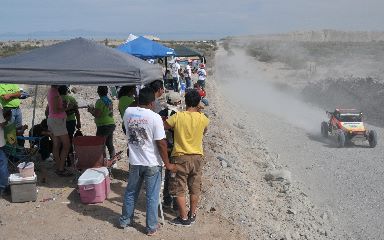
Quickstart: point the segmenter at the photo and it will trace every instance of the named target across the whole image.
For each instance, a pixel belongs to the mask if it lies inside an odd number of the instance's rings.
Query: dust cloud
[[[271,74],[271,71],[267,71],[268,64],[262,63],[252,57],[247,55],[243,49],[233,49],[229,52],[220,47],[216,54],[215,63],[215,78],[219,86],[231,101],[245,108],[245,110],[260,114],[267,113],[288,122],[294,126],[302,129],[311,134],[319,133],[320,122],[326,118],[325,112],[322,110],[305,102],[300,98],[299,94],[295,94],[291,91],[287,91],[282,88],[277,87],[275,79],[275,74]]]

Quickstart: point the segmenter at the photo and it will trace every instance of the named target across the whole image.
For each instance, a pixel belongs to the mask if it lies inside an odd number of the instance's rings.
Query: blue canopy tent
[[[117,49],[121,51],[132,55],[142,59],[153,59],[166,57],[171,56],[175,56],[175,51],[171,48],[169,48],[163,45],[148,39],[141,36],[138,38],[118,46]]]

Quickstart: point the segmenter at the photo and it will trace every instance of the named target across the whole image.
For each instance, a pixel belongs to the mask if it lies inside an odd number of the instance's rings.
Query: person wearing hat
[[[182,110],[181,106],[182,100],[182,98],[179,93],[175,92],[169,92],[166,97],[167,103],[167,107],[161,111],[160,110],[159,114],[163,119],[163,121],[165,121],[171,116]],[[171,173],[170,171],[166,169],[165,172],[164,178],[163,199],[163,206],[167,208],[169,208],[173,207],[173,210],[177,211],[178,209],[176,201],[176,198],[170,195],[169,190],[169,182],[171,177]],[[167,130],[166,133],[166,139],[168,147],[168,154],[170,155],[171,152],[173,147],[174,139],[173,131],[171,130]]]
[[[181,67],[179,63],[179,59],[177,57],[172,65],[171,71],[173,79],[173,90],[176,92],[180,91],[179,90],[179,81],[180,77]]]
[[[205,86],[205,83],[207,74],[205,69],[205,65],[206,64],[202,63],[201,62],[200,67],[197,72],[198,76],[198,80],[197,82],[204,90]]]

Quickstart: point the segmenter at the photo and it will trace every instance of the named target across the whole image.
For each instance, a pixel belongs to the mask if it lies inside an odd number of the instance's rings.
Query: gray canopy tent
[[[158,79],[162,79],[162,72],[160,67],[146,62],[140,59],[112,48],[97,43],[83,38],[78,38],[59,43],[51,46],[39,48],[28,52],[13,56],[4,58],[0,58],[0,83],[15,83],[35,85],[64,85],[68,84],[79,85],[143,85]]]
[[[28,52],[13,56],[4,58],[0,58],[0,83],[11,83],[36,85],[35,94],[35,99],[37,94],[37,85],[65,85],[69,84],[78,85],[143,85],[158,79],[162,79],[162,74],[161,67],[154,65],[135,57],[117,50],[83,38],[77,38],[53,45],[32,50]],[[32,124],[34,126],[35,110],[35,105],[34,108]],[[36,98],[34,102],[36,105]]]

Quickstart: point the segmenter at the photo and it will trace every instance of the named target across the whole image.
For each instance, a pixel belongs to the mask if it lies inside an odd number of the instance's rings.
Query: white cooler
[[[107,197],[110,190],[110,181],[108,169],[105,167],[101,167],[99,168],[92,168],[88,169],[82,174],[78,180],[78,191],[80,195],[81,202],[86,204],[93,203],[99,203],[104,201]]]
[[[34,173],[32,177],[22,177],[20,173],[14,173],[16,174],[11,174],[9,177],[9,182],[11,190],[11,196],[12,202],[21,202],[36,201],[37,197],[37,189],[36,187],[37,177]]]

